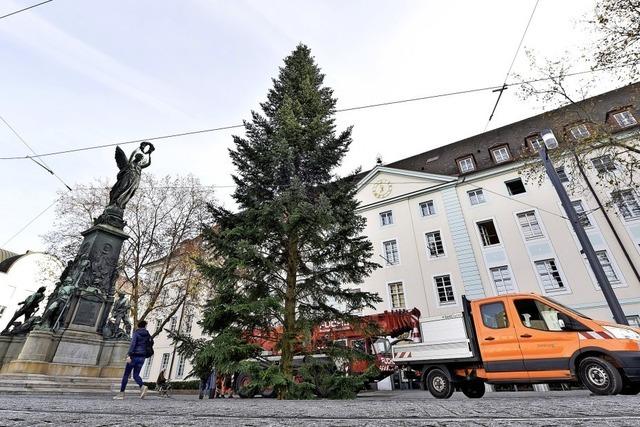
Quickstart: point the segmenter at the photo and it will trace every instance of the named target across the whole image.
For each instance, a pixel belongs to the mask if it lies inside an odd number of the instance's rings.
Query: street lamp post
[[[552,131],[548,129],[544,129],[541,133],[544,143],[539,152],[547,174],[558,196],[582,248],[585,255],[607,302],[613,315],[615,321],[619,324],[629,325],[627,319],[615,294],[606,274],[599,261],[591,243],[564,187],[551,160],[548,156],[547,149],[552,149],[557,147],[558,143]]]

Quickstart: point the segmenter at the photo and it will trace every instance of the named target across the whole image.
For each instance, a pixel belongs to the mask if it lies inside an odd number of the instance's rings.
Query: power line
[[[41,167],[56,178],[70,191],[72,191],[71,187],[64,182],[61,177],[60,177],[48,166],[44,160],[40,159],[40,162],[33,157],[29,157],[34,163]],[[15,129],[14,127],[10,125],[6,119],[0,114],[0,119],[11,131],[33,154],[37,156],[36,152]]]
[[[532,204],[523,201],[494,191],[488,189],[480,186],[474,186],[474,188],[478,188],[493,194],[507,199],[539,210],[566,220],[568,220],[568,218],[560,214],[553,212]],[[468,186],[471,187],[470,183]]]
[[[0,16],[0,19],[3,19],[8,17],[19,13],[25,11],[39,6],[53,1],[54,0],[47,0],[40,3],[21,9],[2,16]]]
[[[484,130],[488,129],[489,123],[493,117],[504,91],[507,89],[506,83],[516,59],[520,49],[524,40],[529,27],[538,5],[540,0],[536,0],[536,2],[531,13],[528,21],[524,30],[521,38],[510,65],[504,79],[503,84],[500,89],[494,90],[494,92],[499,92],[498,97],[490,115]]]
[[[5,246],[17,236],[21,233],[40,217],[46,212],[53,206],[57,203],[58,200],[56,199],[48,206],[42,211],[39,213],[32,219],[14,234],[6,241],[4,242],[2,246]]]
[[[0,157],[0,160],[21,160],[73,153],[84,151],[138,143],[146,141],[154,141],[214,132],[244,127],[243,124],[232,125],[163,135],[112,143],[82,147],[64,150],[45,153],[32,156],[10,156]],[[443,93],[411,98],[396,100],[345,108],[336,110],[337,113],[358,110],[373,108],[432,99],[484,91],[502,88],[504,86],[508,87],[534,83],[550,80],[561,76],[553,76],[510,83],[498,86],[491,86]],[[569,77],[626,67],[634,64],[620,65],[587,70],[564,74],[562,77]]]

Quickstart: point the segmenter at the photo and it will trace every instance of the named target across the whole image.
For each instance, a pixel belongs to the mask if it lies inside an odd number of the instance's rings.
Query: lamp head
[[[547,149],[553,149],[557,148],[559,144],[552,130],[550,129],[543,129],[540,134],[542,138]]]

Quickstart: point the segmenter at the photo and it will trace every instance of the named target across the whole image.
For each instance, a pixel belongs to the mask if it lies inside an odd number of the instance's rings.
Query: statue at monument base
[[[130,305],[124,293],[119,293],[118,298],[114,299],[118,260],[124,241],[129,238],[125,232],[124,209],[137,190],[142,169],[150,165],[150,157],[154,149],[152,144],[145,142],[127,158],[119,147],[116,148],[116,161],[120,172],[110,194],[110,202],[93,226],[82,233],[84,239],[75,258],[68,262],[48,300],[41,316],[34,316],[45,297],[43,287],[23,301],[6,328],[0,336],[0,384],[4,374],[22,375],[27,382],[32,374],[46,375],[52,381],[67,376],[89,378],[119,378],[122,373],[122,362],[126,357],[130,339],[131,325],[129,318]],[[24,315],[23,323],[17,320]]]

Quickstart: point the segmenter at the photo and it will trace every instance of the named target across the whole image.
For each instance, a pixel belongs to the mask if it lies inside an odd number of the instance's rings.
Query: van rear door
[[[513,306],[516,330],[525,365],[532,380],[541,379],[562,379],[571,377],[569,361],[571,357],[579,348],[579,337],[576,331],[564,331],[558,316],[561,312],[543,299],[533,296],[527,297],[510,297]]]
[[[519,342],[514,324],[513,315],[509,312],[508,301],[504,296],[483,300],[482,303],[472,304],[475,329],[485,372],[488,380],[528,380],[528,374],[524,366],[523,355],[520,349]]]

